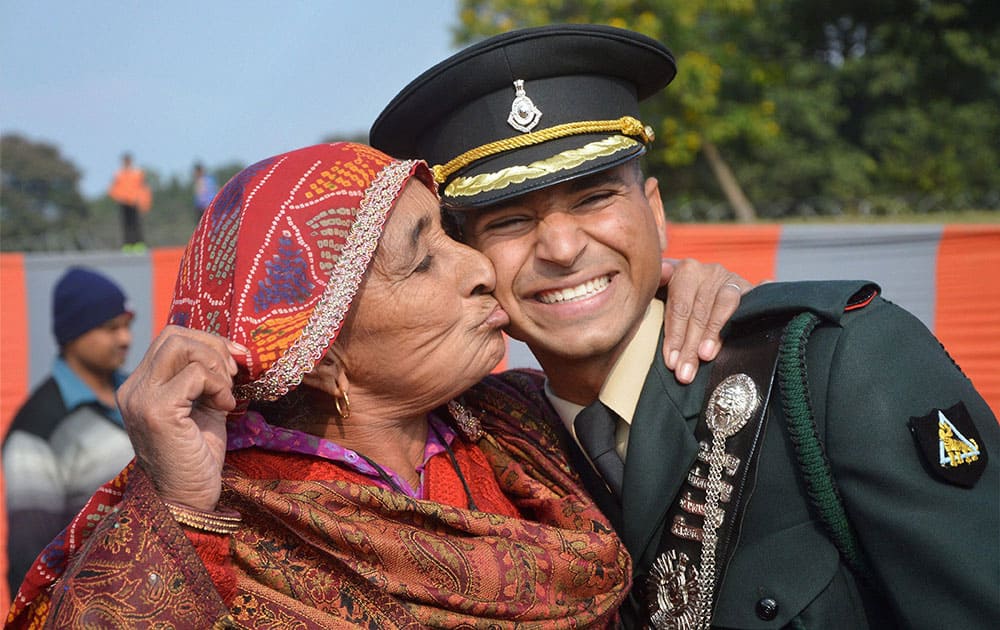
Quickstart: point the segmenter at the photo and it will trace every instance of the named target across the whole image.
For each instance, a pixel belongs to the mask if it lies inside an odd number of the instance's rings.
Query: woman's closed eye
[[[414,269],[414,272],[418,272],[420,273],[428,271],[431,268],[433,257],[432,255],[428,254],[420,261]]]

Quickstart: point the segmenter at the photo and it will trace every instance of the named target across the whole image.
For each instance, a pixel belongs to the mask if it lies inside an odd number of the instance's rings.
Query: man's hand
[[[667,297],[664,321],[664,340],[663,355],[667,367],[674,371],[678,381],[686,384],[693,381],[700,361],[709,361],[715,358],[721,346],[720,331],[738,307],[742,296],[755,286],[748,281],[718,264],[705,264],[692,259],[663,259],[661,280],[667,287]]]
[[[136,369],[117,391],[118,401],[138,463],[152,479],[161,497],[165,500],[208,511],[214,510],[221,492],[221,472],[226,450],[226,415],[237,406],[232,391],[237,364],[233,357],[247,352],[241,346],[210,333],[168,325],[153,342]]]

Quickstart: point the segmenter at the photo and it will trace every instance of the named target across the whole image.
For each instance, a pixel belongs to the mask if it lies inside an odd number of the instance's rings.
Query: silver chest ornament
[[[526,95],[524,88],[524,80],[514,80],[515,95],[507,121],[510,126],[519,131],[526,133],[531,132],[539,123],[542,113],[534,104],[532,100]]]
[[[710,626],[716,568],[717,529],[722,524],[725,513],[719,504],[722,485],[722,475],[729,457],[725,450],[725,440],[740,431],[759,408],[761,399],[757,386],[747,374],[739,373],[726,377],[711,394],[706,408],[706,422],[712,434],[712,444],[708,455],[709,471],[705,495],[704,518],[700,572],[685,554],[671,550],[657,558],[652,567],[646,584],[649,606],[651,628],[665,630],[707,630]]]
[[[689,630],[695,628],[698,620],[699,570],[682,551],[671,550],[659,556],[654,562],[646,582],[647,596],[651,608],[650,623],[654,629]]]

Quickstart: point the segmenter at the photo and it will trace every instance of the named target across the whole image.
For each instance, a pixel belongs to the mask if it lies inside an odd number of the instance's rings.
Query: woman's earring
[[[350,402],[346,389],[343,393],[342,397],[335,397],[334,400],[336,410],[341,418],[346,420],[346,419],[350,418],[351,413],[350,406]],[[341,401],[343,398],[343,404]]]

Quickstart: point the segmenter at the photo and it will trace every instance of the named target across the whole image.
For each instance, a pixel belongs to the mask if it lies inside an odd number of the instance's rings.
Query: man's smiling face
[[[658,286],[661,253],[665,245],[665,222],[656,179],[643,180],[638,164],[635,161],[521,196],[509,202],[467,213],[462,232],[467,242],[487,255],[495,266],[497,279],[495,295],[512,319],[507,332],[527,343],[547,370],[565,363],[583,361],[613,362],[630,340]]]

